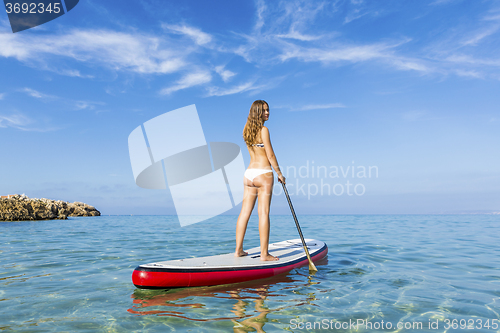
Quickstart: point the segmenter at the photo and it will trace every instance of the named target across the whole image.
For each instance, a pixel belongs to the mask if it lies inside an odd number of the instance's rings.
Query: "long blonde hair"
[[[264,105],[269,106],[267,102],[263,100],[257,100],[252,103],[247,120],[246,124],[243,131],[243,137],[248,147],[252,147],[253,144],[260,143],[256,141],[263,126],[264,122],[262,118]]]

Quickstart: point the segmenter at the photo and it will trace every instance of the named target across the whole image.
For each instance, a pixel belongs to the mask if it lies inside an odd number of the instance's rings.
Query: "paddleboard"
[[[308,261],[300,238],[269,244],[269,254],[279,257],[279,261],[260,261],[260,246],[246,251],[249,255],[242,257],[235,257],[234,253],[212,256],[165,261],[146,264],[136,267],[132,275],[132,282],[136,287],[146,289],[159,289],[185,287],[206,286],[235,283],[266,278],[287,272],[299,266],[308,265]],[[313,262],[324,258],[328,252],[327,245],[322,241],[311,239],[305,239],[306,243]]]

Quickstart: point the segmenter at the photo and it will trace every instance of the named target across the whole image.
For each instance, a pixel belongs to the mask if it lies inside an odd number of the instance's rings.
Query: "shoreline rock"
[[[59,200],[52,200],[44,198],[39,199],[35,198],[30,198],[24,195],[11,195],[0,198],[0,221],[27,221],[42,220],[65,219],[69,217],[90,216],[101,216],[100,212],[94,207],[81,202],[70,203]]]

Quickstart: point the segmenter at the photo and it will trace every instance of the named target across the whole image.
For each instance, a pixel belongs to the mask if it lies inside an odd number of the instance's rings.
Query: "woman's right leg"
[[[236,232],[236,246],[235,255],[236,257],[245,256],[247,253],[243,251],[243,242],[247,227],[248,222],[255,204],[257,197],[257,187],[252,186],[252,182],[245,178],[244,181],[244,192],[242,206],[240,214],[237,221]]]

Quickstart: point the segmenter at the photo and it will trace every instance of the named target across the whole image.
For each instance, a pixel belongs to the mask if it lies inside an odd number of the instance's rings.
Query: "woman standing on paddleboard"
[[[244,193],[242,207],[240,214],[237,221],[236,232],[236,247],[235,256],[239,257],[247,255],[243,250],[243,242],[248,222],[258,196],[259,233],[260,235],[261,255],[261,260],[266,261],[279,260],[268,252],[270,225],[269,214],[274,180],[272,168],[277,172],[279,182],[285,183],[285,178],[282,174],[280,169],[270,141],[269,130],[263,125],[269,118],[269,105],[264,100],[256,100],[251,106],[248,118],[243,131],[243,136],[250,154],[251,160],[248,168],[244,174]]]

